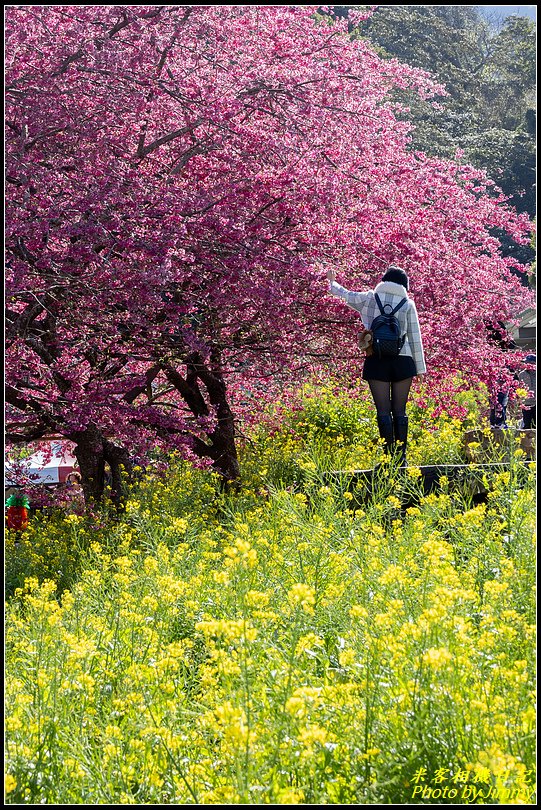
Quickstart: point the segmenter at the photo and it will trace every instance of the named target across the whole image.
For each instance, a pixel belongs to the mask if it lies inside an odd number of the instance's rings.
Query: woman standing
[[[406,409],[412,378],[417,375],[423,380],[426,368],[417,311],[413,301],[408,295],[409,280],[406,273],[400,267],[390,266],[374,289],[363,292],[349,291],[335,282],[335,273],[332,269],[327,272],[331,294],[343,299],[347,305],[360,313],[364,327],[370,330],[374,318],[381,313],[375,296],[387,311],[389,304],[393,310],[405,298],[405,302],[395,313],[404,341],[397,357],[379,357],[375,354],[366,357],[362,377],[368,382],[376,409],[379,433],[385,444],[385,452],[390,452],[400,442],[400,464],[405,465],[408,425]]]

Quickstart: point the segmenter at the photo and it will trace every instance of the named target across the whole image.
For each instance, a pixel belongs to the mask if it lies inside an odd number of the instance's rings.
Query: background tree
[[[8,8],[6,17],[7,229],[7,388],[9,441],[22,443],[55,432],[75,442],[87,500],[101,499],[105,461],[113,468],[116,495],[120,497],[120,466],[157,448],[179,447],[183,453],[211,464],[229,481],[239,475],[235,441],[238,419],[254,404],[273,397],[278,383],[309,371],[313,364],[331,361],[353,377],[360,372],[351,317],[326,293],[325,268],[345,269],[349,284],[372,284],[389,262],[399,262],[410,272],[424,330],[434,389],[444,393],[446,377],[458,368],[487,380],[500,371],[501,351],[486,339],[486,313],[507,321],[525,294],[511,272],[521,266],[511,257],[504,258],[490,230],[497,227],[519,242],[529,239],[530,223],[512,210],[482,171],[412,150],[410,128],[392,94],[398,89],[430,98],[441,89],[422,71],[379,58],[364,41],[347,38],[347,22],[321,23],[308,7],[36,6]]]
[[[516,208],[533,216],[536,209],[535,181],[536,161],[535,153],[536,117],[536,27],[533,21],[523,17],[508,17],[502,28],[491,40],[489,54],[483,69],[482,80],[476,107],[476,132],[464,137],[465,152],[471,162],[487,169],[488,173],[496,180]]]
[[[485,170],[511,198],[518,210],[535,215],[536,24],[526,17],[509,16],[499,29],[489,23],[474,6],[389,5],[380,7],[355,29],[356,34],[368,38],[385,58],[397,58],[413,66],[430,71],[445,87],[449,95],[439,109],[411,96],[409,117],[415,124],[414,145],[428,154],[453,157],[457,148],[464,150],[464,159]],[[333,7],[336,12],[345,17],[353,7]]]

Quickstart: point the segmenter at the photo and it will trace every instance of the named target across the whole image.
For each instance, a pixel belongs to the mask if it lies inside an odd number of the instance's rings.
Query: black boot
[[[384,449],[387,454],[391,451],[394,444],[394,438],[393,420],[391,414],[377,414],[377,421],[380,437],[385,441]]]
[[[408,434],[408,423],[409,421],[405,411],[393,412],[394,434],[397,445],[396,449],[399,454],[399,462],[402,467],[406,466],[406,453]]]

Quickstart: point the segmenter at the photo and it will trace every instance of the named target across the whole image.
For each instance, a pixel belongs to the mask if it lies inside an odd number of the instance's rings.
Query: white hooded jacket
[[[348,306],[360,313],[364,327],[369,329],[375,317],[380,314],[375,298],[375,293],[377,293],[383,305],[389,304],[394,308],[404,296],[408,302],[394,314],[400,324],[401,334],[406,338],[399,356],[409,356],[413,358],[417,375],[426,373],[426,367],[422,340],[417,312],[414,301],[409,297],[406,288],[400,284],[389,281],[382,281],[372,290],[364,292],[349,291],[335,282],[330,282],[330,293],[344,300]]]

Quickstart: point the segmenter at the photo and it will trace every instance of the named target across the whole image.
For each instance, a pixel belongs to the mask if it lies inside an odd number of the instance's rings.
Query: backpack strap
[[[397,305],[392,311],[391,314],[395,314],[407,301],[408,299],[405,297],[403,297],[399,303]]]
[[[376,292],[374,295],[378,307],[382,315],[386,314],[385,311],[385,306],[392,306],[390,305],[382,305],[381,299]],[[403,297],[397,305],[391,311],[390,315],[394,315],[407,301],[407,297]]]
[[[382,306],[381,300],[378,294],[376,292],[374,295],[376,303],[379,309],[381,314],[385,314],[383,304]]]

